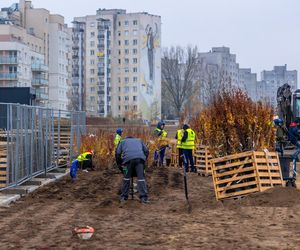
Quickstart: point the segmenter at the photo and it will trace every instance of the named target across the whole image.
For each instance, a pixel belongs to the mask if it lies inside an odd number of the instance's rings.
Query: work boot
[[[142,204],[149,204],[150,203],[148,199],[146,198],[142,198],[141,201]]]
[[[120,200],[120,201],[119,207],[122,208],[126,203],[127,201],[128,200],[122,197]]]

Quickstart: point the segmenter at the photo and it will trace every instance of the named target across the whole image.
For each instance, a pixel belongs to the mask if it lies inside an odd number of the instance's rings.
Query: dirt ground
[[[267,192],[253,195],[240,200],[232,200],[224,203],[215,201],[212,179],[208,177],[201,177],[191,173],[188,176],[190,194],[191,210],[189,214],[185,200],[183,188],[183,175],[176,169],[161,169],[148,170],[147,176],[151,205],[141,205],[137,199],[129,200],[123,208],[119,208],[118,197],[118,191],[121,184],[122,176],[113,170],[105,170],[79,174],[79,180],[74,184],[67,178],[43,188],[32,194],[20,200],[9,208],[0,208],[0,226],[1,230],[0,243],[0,249],[173,249],[300,249],[300,190],[289,188],[277,188]],[[73,228],[79,225],[88,225],[95,228],[95,233],[91,239],[87,241],[79,240],[72,232]]]

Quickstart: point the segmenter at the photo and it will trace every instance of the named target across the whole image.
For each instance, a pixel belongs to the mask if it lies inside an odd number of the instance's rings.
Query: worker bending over
[[[131,137],[127,137],[120,142],[116,150],[116,161],[118,166],[122,166],[123,171],[124,175],[120,201],[121,203],[125,203],[128,198],[129,191],[130,187],[130,180],[134,173],[136,173],[138,180],[137,188],[139,193],[141,202],[145,204],[149,202],[148,199],[148,194],[144,172],[145,165],[145,161],[147,160],[149,154],[149,150],[145,145],[142,140],[135,138]]]
[[[88,168],[92,170],[94,169],[93,165],[92,160],[94,153],[94,151],[92,150],[90,151],[88,151],[79,155],[76,160],[73,161],[71,167],[70,171],[70,175],[72,179],[76,179],[77,173],[78,168],[85,170],[89,169]]]

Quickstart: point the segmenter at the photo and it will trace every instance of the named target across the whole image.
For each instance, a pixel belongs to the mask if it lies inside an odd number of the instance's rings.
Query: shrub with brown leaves
[[[243,91],[236,89],[230,90],[223,90],[215,96],[212,103],[195,117],[191,121],[192,128],[197,132],[198,138],[201,143],[209,146],[214,157],[222,156],[246,151],[251,150],[260,150],[264,149],[273,150],[275,141],[275,132],[272,127],[272,123],[274,112],[273,108],[260,102],[254,103]]]
[[[114,141],[115,133],[105,129],[97,129],[96,133],[92,135],[83,136],[81,146],[80,152],[85,152],[89,150],[94,150],[95,154],[93,158],[95,165],[101,168],[105,167],[112,166],[115,158],[115,147],[113,141]],[[142,139],[149,149],[150,153],[148,160],[148,165],[152,164],[153,156],[156,146],[153,140],[152,136],[153,132],[150,128],[141,126],[134,126],[125,129],[122,136],[124,139],[126,136],[130,136]]]

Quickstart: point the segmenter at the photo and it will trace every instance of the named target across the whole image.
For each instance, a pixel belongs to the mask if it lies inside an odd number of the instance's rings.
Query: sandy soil
[[[123,208],[119,208],[118,197],[118,192],[121,182],[122,176],[113,170],[96,171],[87,173],[80,173],[77,183],[72,183],[68,178],[43,188],[32,194],[20,200],[9,208],[0,208],[0,226],[1,230],[0,249],[173,249],[300,249],[300,190],[289,188],[277,188],[267,192],[253,195],[240,200],[233,200],[221,203],[215,200],[211,177],[200,177],[194,174],[189,174],[189,183],[191,210],[190,214],[184,197],[183,184],[183,178],[181,172],[175,169],[154,169],[147,172],[151,204],[147,205],[140,204],[137,198],[133,200],[129,200]],[[79,225],[89,225],[95,228],[95,233],[89,241],[82,241],[72,234],[73,228]]]

